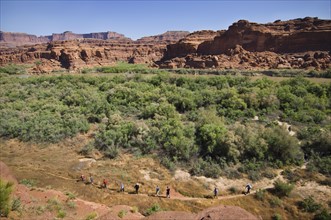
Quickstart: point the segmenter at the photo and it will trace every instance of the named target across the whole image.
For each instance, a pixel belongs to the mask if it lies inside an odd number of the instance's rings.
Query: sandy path
[[[19,170],[32,170],[44,173],[45,174],[50,175],[54,177],[60,178],[64,180],[70,181],[74,181],[78,182],[78,185],[80,181],[78,179],[65,177],[61,175],[52,173],[40,168],[35,168],[29,167],[31,168],[20,167]],[[208,198],[196,197],[187,197],[172,189],[171,196],[170,200],[171,199],[179,200],[184,201],[205,200],[209,199]],[[141,190],[139,194],[136,194],[125,192],[121,194],[136,196],[152,197],[169,199],[170,198],[166,198],[166,195],[154,196],[156,195],[151,195]],[[245,194],[237,194],[233,195],[228,195],[218,196],[218,198],[213,198],[215,199],[222,200],[236,198],[245,196]],[[276,181],[278,179],[282,179],[282,178],[281,174],[282,170],[278,170],[277,172],[277,176],[273,179],[272,178],[272,182]],[[264,190],[273,188],[273,184],[269,184],[262,187],[259,187],[260,190]],[[114,193],[118,192],[117,190],[108,188],[108,191]],[[102,189],[99,185],[93,184],[94,187]],[[251,194],[253,194],[258,190],[251,190]]]

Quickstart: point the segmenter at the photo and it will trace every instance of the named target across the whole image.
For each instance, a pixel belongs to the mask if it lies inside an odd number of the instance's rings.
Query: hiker
[[[156,191],[156,196],[159,196],[160,190],[160,188],[157,184]]]
[[[139,186],[139,184],[137,182],[134,187],[136,192],[136,194],[138,194]]]
[[[94,180],[93,178],[92,175],[90,175],[89,180],[90,180],[90,184],[92,184],[93,186]]]
[[[249,194],[251,189],[252,189],[252,185],[251,184],[247,184],[245,188],[247,188],[247,192],[246,190],[245,195]]]
[[[166,191],[166,197],[169,198],[170,198],[170,190],[169,186],[167,186]]]
[[[218,195],[219,191],[217,187],[215,187],[214,190],[214,198],[218,198]]]
[[[103,182],[103,187],[106,188],[107,188],[107,183],[108,183],[106,179],[104,179]]]
[[[120,192],[124,192],[124,185],[121,181],[120,188]]]
[[[85,182],[85,176],[82,174],[80,177],[80,178],[82,182]]]

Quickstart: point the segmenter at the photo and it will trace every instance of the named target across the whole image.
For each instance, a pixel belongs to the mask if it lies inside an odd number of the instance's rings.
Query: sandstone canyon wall
[[[240,20],[229,27],[227,31],[209,32],[196,32],[189,35],[175,44],[168,45],[165,54],[158,64],[163,68],[236,68],[240,69],[273,68],[306,68],[325,69],[330,68],[331,30],[331,20],[323,20],[316,18],[307,17],[307,18],[284,21],[279,20],[272,23],[264,24],[251,23],[245,20]]]

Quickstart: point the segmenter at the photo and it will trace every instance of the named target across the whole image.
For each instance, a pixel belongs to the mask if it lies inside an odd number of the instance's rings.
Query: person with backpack
[[[121,181],[120,188],[120,192],[124,192],[124,185]]]
[[[247,184],[245,188],[247,188],[247,192],[246,190],[245,195],[249,194],[251,189],[252,189],[252,185],[251,184]]]
[[[217,187],[215,187],[214,190],[214,198],[218,198],[218,195],[219,191]]]
[[[136,192],[136,194],[138,194],[139,188],[140,187],[138,183],[136,183],[134,187]]]
[[[83,182],[85,182],[85,176],[83,174],[80,176],[80,180]]]
[[[156,191],[156,196],[159,196],[160,190],[160,188],[157,184]]]
[[[170,198],[170,190],[169,186],[167,186],[166,191],[166,197],[169,198]]]
[[[90,180],[90,184],[94,185],[92,184],[94,184],[94,180],[92,176],[93,175],[90,175],[89,180]]]
[[[105,178],[103,181],[103,188],[107,188],[107,184],[108,182]]]

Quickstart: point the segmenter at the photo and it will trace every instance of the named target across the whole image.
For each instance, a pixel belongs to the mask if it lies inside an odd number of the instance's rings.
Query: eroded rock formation
[[[83,69],[87,67],[107,65],[111,65],[119,61],[134,63],[142,63],[151,64],[157,61],[163,56],[166,44],[139,44],[129,41],[109,40],[87,39],[74,39],[76,40],[60,41],[56,41],[44,44],[40,44],[32,46],[24,46],[13,49],[12,48],[4,49],[0,52],[0,65],[4,65],[10,63],[30,63],[36,66],[35,67],[34,72],[49,72],[53,70],[57,70],[64,68],[71,70]]]
[[[228,30],[214,31],[208,30],[198,31],[190,34],[184,31],[171,31],[160,35],[145,37],[135,41],[115,32],[105,32],[80,35],[68,32],[58,35],[54,34],[48,39],[53,41],[47,43],[30,46],[22,46],[14,48],[1,48],[0,55],[0,65],[5,65],[9,63],[37,63],[34,71],[45,72],[62,68],[72,70],[81,69],[92,66],[110,65],[118,61],[133,63],[144,63],[162,68],[193,68],[238,69],[289,69],[296,68],[321,70],[331,68],[331,20],[325,20],[307,17],[307,18],[284,21],[278,20],[272,23],[263,24],[251,23],[245,20],[241,20],[231,25]],[[1,39],[20,40],[28,40],[39,43],[38,39],[32,36],[12,35],[6,35],[2,32]]]
[[[237,68],[241,69],[272,68],[306,68],[323,69],[330,68],[331,30],[331,20],[323,20],[308,17],[303,19],[297,19],[286,21],[276,21],[272,23],[264,24],[251,23],[245,20],[241,20],[230,26],[228,30],[216,32],[200,32],[193,33],[175,44],[168,45],[167,50],[159,65],[164,68]],[[195,35],[196,41],[189,38]]]

